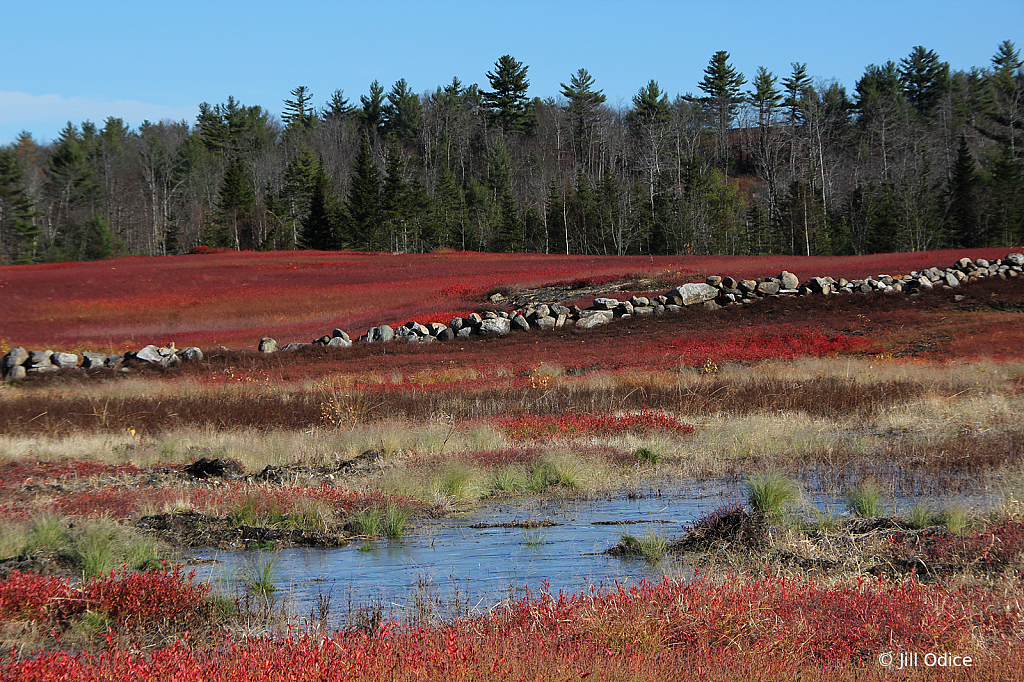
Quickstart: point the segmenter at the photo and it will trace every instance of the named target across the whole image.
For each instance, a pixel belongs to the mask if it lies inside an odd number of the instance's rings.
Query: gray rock
[[[533,309],[526,317],[528,321],[540,317],[546,317],[551,315],[551,311],[549,306],[545,304],[540,304],[533,308]]]
[[[110,354],[112,355],[108,355],[103,365],[108,368],[115,368],[122,364],[123,358],[115,354]]]
[[[960,280],[951,272],[945,274],[943,281],[947,286],[954,287],[959,286]]]
[[[443,330],[448,328],[447,326],[441,323],[435,322],[430,322],[425,325],[427,329],[430,336],[435,337],[439,335]]]
[[[24,380],[27,375],[26,368],[22,365],[15,365],[6,371],[5,378],[9,382]]]
[[[563,315],[569,316],[571,313],[570,308],[558,304],[550,305],[550,310],[552,315],[557,317]]]
[[[777,295],[780,289],[779,283],[773,280],[758,283],[757,291],[762,294],[767,295]]]
[[[632,314],[633,310],[633,305],[629,302],[621,302],[614,308],[614,314],[617,316],[628,316]]]
[[[758,283],[754,280],[745,279],[738,282],[736,288],[744,295],[752,294],[756,291]]]
[[[794,290],[799,287],[799,279],[793,274],[787,271],[782,271],[778,278],[781,284],[781,289]]]
[[[547,329],[554,328],[556,324],[556,319],[549,316],[535,318],[532,322],[533,326],[538,329]]]
[[[51,358],[51,362],[60,369],[76,368],[79,363],[79,359],[78,355],[64,352],[55,352]]]
[[[475,327],[479,327],[483,320],[483,319],[479,314],[475,312],[464,318],[464,322],[468,323],[468,325]]]
[[[350,337],[347,333],[340,329],[334,329],[332,333],[332,338],[341,338],[347,341],[351,341]]]
[[[156,346],[151,344],[143,348],[136,353],[135,357],[139,360],[156,364],[163,364],[165,357],[161,354]]]
[[[511,329],[518,331],[527,331],[531,328],[529,322],[523,315],[515,315],[510,322]]]
[[[29,351],[29,356],[28,361],[24,364],[30,369],[35,369],[48,368],[53,366],[51,359],[53,353],[50,349],[43,351]]]
[[[568,315],[564,314],[559,314],[555,320],[555,327],[560,328],[564,327],[569,320]]]
[[[463,328],[464,324],[464,320],[460,317],[454,317],[450,322],[448,326],[454,331],[458,331]]]
[[[467,338],[472,335],[474,330],[473,327],[465,326],[456,331],[456,336],[459,338]]]
[[[17,347],[12,349],[4,356],[3,361],[0,367],[5,372],[15,367],[24,365],[29,359],[29,354],[24,347]]]
[[[705,283],[716,288],[720,287],[723,281],[723,277],[716,275],[711,275],[706,278]]]
[[[813,277],[808,281],[807,286],[813,293],[824,294],[828,294],[832,292],[832,285],[826,278],[818,277]]]
[[[607,321],[611,321],[614,316],[613,312],[609,310],[583,310],[579,312],[579,318],[584,319],[597,316],[604,317]]]
[[[351,346],[352,344],[351,340],[345,338],[340,336],[335,336],[326,344],[328,347],[339,348],[343,348]]]
[[[582,317],[576,321],[576,327],[584,329],[589,329],[598,326],[608,324],[612,318],[604,315],[589,315],[591,316]]]
[[[449,327],[446,327],[438,333],[436,337],[438,341],[448,341],[453,340],[456,336],[456,332]]]
[[[259,341],[258,348],[258,352],[265,353],[272,353],[277,351],[279,347],[275,339],[268,337],[264,337]]]
[[[389,342],[395,338],[395,330],[387,324],[377,327],[377,341],[383,343]]]
[[[416,334],[418,336],[430,336],[429,331],[427,327],[419,323],[414,321],[410,321],[404,326],[409,330]]]
[[[196,347],[187,347],[177,352],[177,356],[182,360],[190,362],[203,361],[204,356],[200,348]]]
[[[1012,266],[1024,266],[1024,254],[1018,253],[1010,253],[1003,259],[1003,263]]]
[[[104,366],[108,356],[106,354],[90,352],[83,352],[82,366],[83,369],[92,369],[102,367]]]
[[[594,299],[593,308],[599,310],[613,310],[619,305],[619,301],[614,298],[600,297]]]
[[[283,352],[296,351],[310,346],[313,344],[307,343],[293,342],[287,344],[280,349]]]
[[[491,319],[483,320],[480,326],[480,334],[490,334],[503,335],[508,334],[511,328],[509,320],[498,317]]]
[[[669,297],[678,297],[681,301],[681,305],[692,305],[714,299],[719,293],[718,289],[705,283],[688,283],[675,288],[669,292]]]

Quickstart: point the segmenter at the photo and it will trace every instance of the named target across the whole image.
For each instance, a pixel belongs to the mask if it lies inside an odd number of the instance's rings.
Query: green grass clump
[[[668,547],[668,542],[667,538],[652,531],[648,531],[642,537],[637,537],[624,530],[621,534],[621,545],[627,553],[641,556],[650,561],[655,562],[663,559]]]
[[[241,569],[241,582],[247,591],[268,601],[273,594],[278,591],[277,583],[279,571],[279,558],[276,553],[262,552],[246,561],[246,565]]]
[[[132,570],[144,569],[160,562],[159,544],[139,535],[132,530],[124,527],[108,517],[83,520],[69,534],[69,549],[77,567],[87,577],[97,576],[109,574],[112,570],[122,567]]]
[[[533,469],[527,488],[535,492],[541,491],[548,487],[559,486],[570,489],[575,489],[579,487],[579,472],[576,464],[567,458],[549,458],[539,463]]]
[[[439,474],[434,483],[435,492],[452,500],[473,500],[477,499],[487,492],[479,483],[479,472],[469,465],[457,462],[453,462],[446,466]]]
[[[498,470],[494,475],[491,488],[495,491],[506,492],[515,492],[526,489],[528,486],[527,478],[521,466],[507,465]]]
[[[381,531],[381,515],[378,509],[373,508],[369,508],[356,513],[353,517],[351,523],[351,528],[354,533],[371,537],[379,535]]]
[[[953,507],[945,508],[936,513],[934,517],[934,524],[945,526],[952,533],[956,535],[961,535],[967,528],[970,520],[968,511],[962,507],[955,506]]]
[[[258,525],[258,517],[256,509],[256,499],[251,496],[246,496],[243,500],[230,509],[228,515],[228,519],[233,526],[254,526]]]
[[[661,460],[661,456],[656,452],[646,447],[642,447],[635,450],[634,455],[638,460],[650,465],[657,465]]]
[[[533,530],[528,530],[523,533],[522,544],[533,547],[539,546],[545,543],[545,534],[539,529],[535,529]]]
[[[878,483],[872,480],[865,480],[854,488],[848,491],[846,496],[847,510],[853,515],[864,518],[875,518],[882,515],[882,488]]]
[[[913,529],[918,530],[936,525],[940,525],[937,521],[935,512],[929,504],[918,502],[905,514],[905,519],[909,527]]]
[[[763,473],[754,476],[747,480],[745,487],[748,502],[755,513],[772,518],[781,518],[785,512],[799,501],[801,497],[801,492],[797,483],[792,479],[782,474],[776,473]]]
[[[24,550],[29,553],[41,551],[54,551],[63,548],[68,538],[68,529],[64,521],[59,515],[45,512],[36,515],[31,518],[27,541]]]
[[[382,528],[385,536],[392,538],[398,538],[404,535],[406,531],[406,524],[409,517],[409,512],[407,508],[394,503],[389,503],[386,507],[382,521]]]

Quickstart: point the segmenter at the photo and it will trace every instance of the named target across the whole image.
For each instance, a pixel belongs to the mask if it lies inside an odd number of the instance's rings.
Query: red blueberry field
[[[443,322],[475,312],[514,312],[531,301],[589,306],[595,297],[655,296],[711,275],[859,278],[949,266],[962,257],[996,260],[1019,248],[834,257],[598,257],[457,253],[409,255],[338,252],[217,253],[0,268],[0,349],[124,352],[150,345],[200,346],[204,358],[161,367],[132,359],[116,367],[35,372],[0,386],[0,680],[148,680],[1018,680],[1024,677],[1024,276],[984,277],[922,292],[783,296],[713,309],[698,304],[661,315],[637,315],[588,330],[571,326],[414,344],[401,341],[259,353],[259,339],[306,343],[340,328],[355,338],[374,325]],[[458,595],[443,616],[430,599],[389,594],[374,605],[375,579],[351,586],[349,598],[296,603],[279,571],[293,547],[378,561],[382,580],[405,544],[473,515],[494,533],[513,533],[545,558],[563,551],[539,518],[506,510],[653,499],[668,513],[679,504],[679,488],[725,491],[692,519],[641,531],[618,518],[607,562],[643,562],[658,579],[560,593],[546,587],[497,599]],[[239,573],[208,583],[188,560],[196,548],[246,556]],[[396,618],[387,604],[409,597],[417,607]]]

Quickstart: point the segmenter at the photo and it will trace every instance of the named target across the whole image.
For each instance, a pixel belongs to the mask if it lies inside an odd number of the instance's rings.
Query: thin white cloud
[[[105,119],[112,116],[123,119],[129,126],[136,127],[144,120],[157,121],[168,119],[192,121],[198,110],[196,106],[174,107],[131,100],[107,100],[79,97],[65,98],[57,94],[35,95],[22,92],[0,91],[0,131],[17,131],[26,130],[38,137],[53,138],[68,120],[76,124],[88,119],[101,126]],[[0,138],[11,137],[0,132]]]

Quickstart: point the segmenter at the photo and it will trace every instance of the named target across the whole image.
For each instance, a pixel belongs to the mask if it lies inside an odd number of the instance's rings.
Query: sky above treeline
[[[318,107],[338,88],[355,105],[376,78],[387,90],[402,77],[415,92],[431,91],[455,78],[488,89],[487,73],[505,53],[528,65],[529,96],[558,98],[561,88],[579,68],[587,69],[612,106],[628,107],[637,91],[653,78],[668,95],[699,93],[698,84],[713,53],[728,50],[733,66],[750,80],[760,65],[784,78],[794,62],[804,62],[813,78],[838,81],[851,92],[867,65],[905,58],[917,44],[933,50],[956,71],[989,66],[1000,42],[1008,39],[1024,49],[1024,0],[734,0],[730,2],[695,0],[571,0],[344,0],[309,2],[280,0],[140,2],[89,2],[0,0],[0,14],[6,29],[0,45],[0,146],[14,141],[23,129],[41,144],[55,139],[66,124],[117,116],[134,129],[144,120],[195,121],[200,102],[223,103],[230,95],[245,105],[259,105],[278,116],[291,89],[307,85]]]

